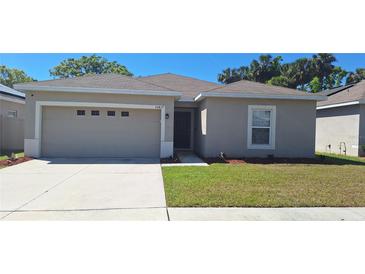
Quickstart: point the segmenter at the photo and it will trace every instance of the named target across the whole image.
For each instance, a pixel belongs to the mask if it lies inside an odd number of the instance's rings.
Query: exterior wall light
[[[169,114],[167,112],[165,115],[165,119],[169,119]]]

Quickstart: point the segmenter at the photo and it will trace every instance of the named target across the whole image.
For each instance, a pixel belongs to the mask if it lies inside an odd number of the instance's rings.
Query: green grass
[[[353,162],[356,163],[364,163],[365,165],[365,158],[363,157],[348,156],[344,155],[335,154],[319,152],[317,153],[316,154],[317,158],[323,156],[321,157],[325,157],[325,161],[330,162],[336,163],[340,164]]]
[[[231,165],[227,164],[213,164],[208,167],[163,167],[163,173],[168,206],[173,207],[298,207],[321,206],[365,206],[365,160],[360,158],[325,154],[321,154],[311,163],[291,163],[257,164],[251,163]]]

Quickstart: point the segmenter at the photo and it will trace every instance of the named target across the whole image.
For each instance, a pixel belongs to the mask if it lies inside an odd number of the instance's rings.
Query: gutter
[[[319,106],[316,108],[317,110],[333,108],[340,107],[355,105],[361,104],[365,104],[365,99],[363,99],[363,100],[347,102],[343,103],[333,104],[321,106]]]
[[[202,92],[194,98],[194,101],[197,102],[203,99],[208,97],[225,98],[237,98],[258,99],[277,99],[298,100],[308,100],[323,101],[327,100],[327,96],[321,95],[309,95],[305,96],[295,95],[279,95],[275,94],[269,95],[271,94],[244,93],[222,92]]]
[[[25,104],[25,98],[19,98],[7,96],[4,96],[0,94],[0,100],[2,100],[15,103],[24,104]]]
[[[15,94],[9,93],[4,91],[0,91],[0,95],[1,94],[8,96],[19,98],[24,100],[25,99],[25,95],[23,96]]]
[[[165,91],[143,90],[120,89],[104,88],[100,88],[78,87],[66,87],[44,86],[34,86],[17,84],[13,86],[18,90],[27,92],[32,91],[48,91],[59,92],[82,93],[91,93],[118,94],[139,95],[160,96],[164,96],[175,97],[180,98],[182,94],[176,91]]]

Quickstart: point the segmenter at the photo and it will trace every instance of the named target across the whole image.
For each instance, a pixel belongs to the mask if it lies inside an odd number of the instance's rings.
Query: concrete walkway
[[[159,159],[45,159],[41,160],[34,160],[14,166],[5,168],[0,170],[0,219],[29,220],[82,220],[86,219],[93,220],[167,220],[166,205],[163,182]]]
[[[323,207],[321,208],[168,208],[169,216],[171,221],[365,221],[365,208],[329,208]]]
[[[162,166],[207,166],[209,165],[205,162],[194,153],[190,151],[179,151],[178,153],[177,151],[177,156],[179,159],[181,163],[176,163],[162,164]]]

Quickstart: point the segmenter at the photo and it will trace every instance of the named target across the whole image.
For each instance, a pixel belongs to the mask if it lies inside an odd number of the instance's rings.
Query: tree
[[[350,72],[346,80],[346,84],[354,84],[360,82],[360,81],[365,79],[365,68],[359,68],[354,72]]]
[[[268,82],[269,85],[272,85],[286,87],[290,87],[291,83],[290,85],[290,80],[286,77],[282,75],[281,75],[279,76],[278,76],[271,78]]]
[[[311,92],[314,93],[321,91],[322,87],[320,79],[318,76],[316,76],[310,81],[309,86]]]
[[[346,78],[346,84],[353,84],[365,79],[365,68],[359,68],[354,72],[348,72],[340,67],[333,64],[337,61],[333,54],[323,53],[312,55],[312,58],[300,58],[290,63],[286,63],[282,64],[282,58],[279,56],[274,58],[270,55],[261,55],[258,60],[253,60],[249,66],[243,66],[239,68],[228,68],[218,75],[218,81],[227,84],[244,79],[247,80],[265,83],[272,85],[286,87],[309,92],[316,92],[341,86]]]
[[[14,84],[19,83],[21,83],[34,81],[36,80],[30,77],[22,70],[17,69],[13,68],[9,68],[3,65],[0,65],[0,83],[4,85],[12,88]]]
[[[223,69],[222,73],[218,74],[218,80],[219,82],[227,84],[241,80],[242,80],[237,69],[232,69],[228,68],[224,70]]]
[[[274,58],[270,55],[260,55],[258,60],[253,60],[247,68],[247,66],[243,66],[239,68],[228,68],[222,71],[222,73],[218,74],[218,80],[219,82],[227,84],[241,80],[247,80],[259,82],[266,83],[272,78],[280,75],[282,57],[278,56]]]
[[[300,90],[304,90],[306,89],[306,85],[310,82],[313,77],[313,73],[311,63],[311,59],[305,58],[300,58],[291,64],[294,76],[294,78],[295,88],[299,88]]]
[[[79,59],[69,58],[63,61],[52,69],[50,71],[50,75],[56,77],[65,78],[74,77],[91,74],[114,73],[129,76],[134,76],[125,66],[120,64],[115,61],[111,62],[100,56],[92,55],[90,56],[83,56]]]
[[[311,69],[312,69],[314,77],[318,77],[319,80],[321,85],[321,89],[327,89],[327,87],[325,83],[326,80],[333,71],[335,67],[332,63],[337,61],[334,55],[332,54],[324,53],[320,53],[316,55],[313,55],[312,60],[312,65]]]
[[[271,55],[260,55],[258,62],[257,60],[253,60],[250,65],[249,70],[249,78],[254,81],[263,83],[267,83],[271,78],[278,76],[281,74],[280,70],[282,58],[281,56],[278,56],[274,58],[273,59]]]
[[[336,68],[335,66],[331,74],[327,76],[324,82],[324,87],[323,85],[322,89],[330,89],[341,86],[343,80],[346,76],[348,73],[348,72],[337,66]]]
[[[300,58],[295,61],[291,63],[288,63],[281,65],[281,75],[273,78],[269,81],[271,84],[281,86],[295,89],[306,90],[308,83],[312,80],[311,60],[307,58]]]

